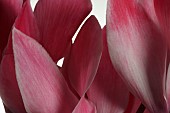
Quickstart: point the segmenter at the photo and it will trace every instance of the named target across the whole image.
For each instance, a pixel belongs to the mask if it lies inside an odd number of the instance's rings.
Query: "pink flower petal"
[[[66,51],[67,47],[71,41],[71,39],[81,23],[91,10],[91,4],[90,0],[39,0],[38,4],[36,6],[35,10],[35,14],[38,24],[38,26],[40,30],[42,41],[42,43],[45,48],[49,53],[51,57],[52,57],[54,61],[58,61],[61,57],[63,57]]]
[[[169,8],[170,4],[170,1],[168,0],[154,0],[155,11],[157,15],[158,21],[159,19],[159,24],[161,25],[163,32],[164,30],[164,34],[166,37],[170,48],[170,38],[169,40],[170,34],[170,25],[169,27],[170,23],[170,6]]]
[[[15,27],[22,32],[27,35],[33,38],[38,41],[40,41],[40,36],[38,28],[35,17],[34,16],[30,3],[30,0],[27,0],[24,4],[22,10],[22,11],[18,17],[15,22]]]
[[[159,21],[157,15],[156,14],[154,2],[156,0],[140,0],[139,2],[140,6],[141,4],[144,9],[147,15],[154,23],[154,25],[155,23],[157,27],[161,26],[159,25]]]
[[[99,24],[94,16],[91,16],[86,22],[80,31],[71,49],[70,55],[68,59],[65,64],[67,65],[67,69],[66,70],[71,84],[75,90],[76,90],[80,97],[87,91],[91,84],[96,74],[96,73],[99,63],[101,57],[102,49],[102,38],[101,29]]]
[[[24,3],[24,4],[21,12],[16,19],[15,23],[14,24],[14,25],[17,29],[21,31],[25,34],[33,38],[39,42],[40,42],[40,36],[37,24],[32,10],[30,5],[30,1],[28,0]],[[7,47],[5,51],[5,54],[13,54],[12,45],[12,36],[10,33],[10,35]]]
[[[108,52],[108,49],[106,39],[106,30],[104,27],[103,32],[103,42],[104,48],[103,46],[103,51],[101,59],[97,73],[95,78],[91,86],[87,92],[88,98],[96,105],[97,109],[97,113],[123,113],[125,110],[127,106],[128,102],[129,92],[121,79],[117,73],[112,65]]]
[[[0,51],[2,52],[3,50],[6,46],[8,39],[11,29],[12,26],[15,20],[15,19],[20,11],[22,6],[22,2],[24,1],[20,0],[0,0],[0,26],[1,26],[0,29]],[[0,56],[0,58],[2,58],[2,56]],[[1,63],[1,59],[0,60]]]
[[[27,112],[32,113],[61,113],[61,112],[65,113],[69,113],[73,110],[76,105],[78,100],[77,99],[72,93],[69,89],[62,75],[56,65],[41,45],[38,44],[35,40],[28,36],[27,36],[18,30],[14,28],[13,31],[13,41],[14,57],[15,61],[16,73],[18,83],[26,110]]]
[[[16,81],[15,71],[14,64],[14,56],[11,54],[7,55],[5,55],[2,60],[0,67],[0,94],[4,104],[12,111],[10,112],[17,113],[26,113],[22,100],[21,95],[19,90],[18,85]]]
[[[97,113],[97,111],[95,105],[91,102],[86,99],[87,98],[82,97],[79,102],[75,108],[72,113]]]
[[[107,27],[108,43],[109,51],[112,62],[117,70],[121,75],[121,76],[127,84],[130,89],[134,95],[140,98],[141,100],[150,111],[150,112],[161,113],[167,113],[167,105],[165,97],[165,70],[167,47],[158,28],[156,26],[148,17],[142,7],[137,0],[109,0],[107,14]]]
[[[8,44],[6,49],[5,49],[3,58],[0,69],[1,70],[0,81],[0,91],[2,99],[3,100],[5,105],[13,112],[18,113],[22,113],[26,112],[22,101],[21,96],[16,79],[15,68],[14,63],[12,43],[12,36],[10,33]],[[16,27],[23,32],[28,35],[35,38],[37,41],[39,37],[38,31],[39,32],[37,27],[33,16],[34,16],[30,6],[30,1],[28,0],[27,1],[24,5],[20,14],[17,18],[14,26]]]

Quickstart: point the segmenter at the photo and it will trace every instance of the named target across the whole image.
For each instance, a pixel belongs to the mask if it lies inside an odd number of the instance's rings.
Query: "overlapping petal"
[[[88,98],[96,105],[97,109],[97,113],[123,113],[126,109],[128,103],[129,93],[129,92],[127,88],[115,70],[111,63],[108,51],[106,36],[106,30],[104,27],[103,32],[103,50],[101,59],[97,73],[95,78],[91,86],[87,92]]]
[[[5,104],[7,108],[9,108],[11,112],[16,113],[26,113],[22,100],[18,86],[16,79],[15,72],[14,62],[14,58],[12,54],[10,55],[5,55],[2,60],[0,68],[0,94],[4,104]]]
[[[167,49],[166,44],[162,37],[162,34],[151,19],[148,16],[145,12],[143,8],[138,2],[137,0],[109,0],[108,4],[107,15],[107,33],[108,38],[107,42],[108,42],[109,51],[112,62],[117,70],[128,86],[133,93],[141,99],[141,100],[151,112],[160,113],[167,113],[167,105],[165,97],[165,65],[166,55]]]
[[[75,108],[72,113],[98,113],[96,109],[96,106],[91,102],[84,97],[82,97],[79,102]]]
[[[14,60],[12,42],[12,36],[10,33],[8,44],[4,52],[5,56],[4,54],[1,64],[0,71],[0,91],[1,97],[4,103],[12,112],[16,113],[20,112],[22,113],[26,112],[22,101],[21,96],[16,79],[16,75],[15,71]],[[33,13],[31,9],[30,2],[29,0],[23,5],[23,7],[21,13],[20,13],[15,22],[14,26],[26,34],[36,39],[37,40],[39,39],[38,28],[37,28]]]
[[[72,86],[77,92],[79,95],[80,96],[84,95],[87,90],[91,84],[96,74],[101,56],[102,50],[102,35],[100,26],[97,20],[94,16],[91,16],[86,22],[80,31],[73,45],[72,46],[71,51],[69,56],[64,64],[68,66],[65,67],[67,68],[66,71],[69,79]]]
[[[51,57],[52,57],[54,61],[58,61],[61,57],[63,57],[65,53],[67,48],[71,41],[71,39],[81,23],[89,13],[91,10],[91,1],[89,0],[39,0],[39,1],[36,6],[35,11],[35,16],[37,20],[38,26],[39,27],[42,44],[49,53]]]
[[[20,11],[21,10],[23,1],[21,0],[1,0],[0,3],[0,27],[1,25],[0,30],[0,52],[1,50],[0,58],[0,62],[2,57],[2,55],[1,57],[3,51],[6,46],[10,32],[13,24],[15,20],[15,19]]]
[[[13,30],[13,46],[15,63],[16,73],[18,83],[24,103],[27,112],[32,113],[61,113],[59,112],[69,113],[73,110],[76,105],[78,100],[77,99],[72,93],[69,89],[62,75],[56,65],[42,46],[33,39],[31,37],[27,36],[15,28]]]
[[[40,36],[38,28],[33,12],[31,8],[30,2],[31,1],[27,0],[24,4],[21,12],[16,19],[15,24],[14,22],[14,26],[25,34],[33,38],[39,42],[40,42]],[[12,36],[10,33],[9,39],[6,50],[5,49],[5,54],[13,54],[12,45]]]

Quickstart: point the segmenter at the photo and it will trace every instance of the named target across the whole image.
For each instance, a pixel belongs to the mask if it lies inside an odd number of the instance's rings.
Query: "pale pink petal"
[[[82,97],[79,102],[75,108],[72,113],[97,113],[97,111],[95,105],[84,97]]]
[[[27,36],[15,28],[13,30],[13,45],[15,64],[16,70],[16,74],[18,83],[26,110],[29,113],[61,113],[61,112],[65,113],[69,113],[73,110],[76,105],[78,100],[77,99],[72,93],[69,89],[62,75],[56,65],[41,45],[38,44],[35,40],[28,36]]]
[[[13,24],[15,20],[15,19],[20,11],[22,6],[22,2],[24,1],[20,0],[0,0],[0,16],[1,14],[0,19],[0,51],[2,52],[6,46],[10,32]],[[2,58],[2,56],[0,56],[0,58]],[[1,62],[1,59],[0,60]]]
[[[108,52],[108,49],[106,39],[106,30],[104,27],[103,32],[103,45],[104,45],[101,59],[97,73],[95,78],[91,86],[87,92],[87,95],[89,99],[90,100],[95,104],[97,109],[97,113],[123,113],[126,109],[128,102],[129,92],[127,88],[117,73],[112,65]]]
[[[71,51],[68,60],[66,60],[65,65],[67,65],[67,67],[66,71],[71,84],[75,90],[76,90],[80,97],[85,93],[90,86],[96,74],[101,56],[102,50],[102,34],[100,26],[97,20],[94,16],[91,16],[86,22],[80,31],[71,49]]]
[[[51,57],[52,57],[54,61],[58,61],[59,59],[65,55],[66,50],[68,46],[71,41],[71,39],[81,23],[89,13],[90,12],[92,7],[91,5],[91,1],[89,0],[39,0],[39,1],[36,6],[35,11],[35,16],[37,20],[38,26],[40,30],[42,41],[42,43],[45,48],[49,53]]]
[[[167,47],[165,43],[159,30],[151,19],[150,20],[143,8],[138,2],[138,0],[109,0],[108,4],[107,17],[107,34],[109,51],[112,62],[116,69],[120,74],[123,79],[127,84],[131,91],[135,96],[139,97],[144,104],[151,112],[160,113],[167,113],[167,103],[165,97],[165,77],[166,72],[165,71]]]

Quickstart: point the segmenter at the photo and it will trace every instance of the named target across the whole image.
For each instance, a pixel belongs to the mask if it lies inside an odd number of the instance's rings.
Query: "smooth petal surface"
[[[167,48],[165,43],[159,30],[151,19],[147,15],[141,5],[139,5],[137,0],[109,0],[108,4],[107,15],[107,39],[110,56],[113,64],[134,95],[140,98],[141,100],[150,111],[156,113],[167,113],[167,103],[165,97],[165,77],[166,60]]]
[[[6,46],[10,32],[13,24],[15,20],[15,19],[20,11],[22,6],[22,2],[24,1],[20,0],[0,0],[0,16],[1,14],[0,19],[0,51],[2,52]],[[0,57],[1,58],[1,55]],[[1,62],[1,59],[0,60]]]
[[[95,78],[91,86],[87,92],[87,95],[89,99],[90,100],[95,104],[97,109],[97,113],[123,113],[126,109],[128,103],[129,93],[128,89],[127,88],[124,84],[120,77],[117,73],[112,65],[109,55],[108,50],[106,36],[106,30],[104,27],[103,32],[103,45],[104,45],[101,59],[97,73]]]
[[[168,0],[154,0],[155,11],[157,15],[157,17],[159,21],[159,23],[162,28],[161,30],[164,31],[164,34],[166,38],[169,45],[169,49],[170,47],[170,37],[169,39],[170,35],[170,25],[169,27],[170,23],[170,6],[169,8],[170,4],[170,1]]]
[[[9,110],[13,113],[26,113],[22,100],[21,96],[16,79],[15,72],[14,61],[14,57],[11,53],[10,55],[4,55],[4,56],[1,63],[0,68],[0,94],[4,104],[5,104],[8,109],[9,107]]]
[[[93,103],[89,101],[84,97],[82,97],[79,102],[75,108],[72,113],[97,113],[96,107]]]
[[[91,16],[85,23],[81,30],[80,31],[71,49],[71,51],[68,60],[64,63],[67,65],[67,69],[66,70],[71,84],[75,90],[76,90],[80,97],[85,94],[92,82],[96,74],[101,56],[102,50],[102,34],[100,26],[97,20],[94,16]]]
[[[33,38],[39,42],[40,42],[40,36],[36,20],[33,13],[30,3],[30,0],[27,0],[24,4],[22,10],[22,11],[18,17],[15,22],[15,27],[22,32],[27,35]]]
[[[14,24],[14,25],[17,29],[21,31],[25,34],[33,38],[39,42],[40,42],[40,36],[37,24],[32,10],[30,4],[30,0],[27,0],[24,4],[21,12],[16,19],[15,23]],[[5,54],[13,54],[12,45],[12,36],[10,33],[10,35],[7,47],[5,51]]]
[[[18,83],[26,110],[29,113],[58,113],[62,112],[65,113],[69,113],[73,110],[77,103],[77,99],[72,93],[69,89],[62,75],[56,65],[41,45],[38,44],[35,40],[28,36],[27,36],[18,30],[14,28],[13,31],[13,45],[15,64],[16,70],[16,74]]]
[[[148,17],[153,21],[151,22],[155,22],[153,23],[158,27],[160,27],[159,21],[155,10],[155,5],[154,4],[155,0],[141,0],[137,2],[143,7],[145,12],[146,12]]]
[[[90,12],[92,7],[91,2],[90,0],[39,0],[39,1],[36,6],[35,11],[35,16],[37,20],[38,26],[41,34],[40,34],[42,39],[42,43],[46,50],[47,50],[54,61],[57,61],[64,56],[68,45],[70,44],[71,40],[71,39],[81,23],[89,13]]]
[[[1,70],[0,79],[0,93],[5,105],[13,112],[16,113],[22,113],[26,112],[22,101],[20,92],[18,86],[18,84],[16,80],[16,76],[14,63],[12,41],[12,36],[10,33],[8,44],[6,49],[5,49],[3,58],[0,69]],[[37,40],[38,40],[39,36],[39,32],[37,27],[36,24],[33,13],[30,6],[30,1],[28,0],[27,1],[23,6],[22,10],[20,14],[17,18],[14,24],[14,26],[26,34],[32,37]]]

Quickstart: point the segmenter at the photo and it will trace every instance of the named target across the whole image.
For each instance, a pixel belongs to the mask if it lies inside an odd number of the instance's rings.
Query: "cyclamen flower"
[[[1,10],[0,25],[4,27],[0,32],[0,54],[2,57],[0,68],[0,95],[3,101],[7,113],[97,113],[134,113],[139,112],[168,113],[169,109],[168,105],[169,99],[169,89],[168,84],[170,80],[166,70],[166,63],[169,63],[167,59],[167,53],[168,47],[165,40],[168,40],[169,33],[168,18],[166,12],[168,12],[168,0],[161,2],[158,0],[108,0],[107,20],[107,24],[102,31],[98,22],[94,16],[89,17],[82,27],[73,45],[71,39],[82,22],[90,12],[92,8],[90,0],[39,0],[33,13],[29,0],[24,1],[20,0],[0,0],[0,6]],[[62,67],[59,67],[55,64],[64,56],[64,62]],[[14,9],[12,13],[9,9]],[[141,102],[146,106],[144,108]],[[2,23],[5,19],[6,23]]]

